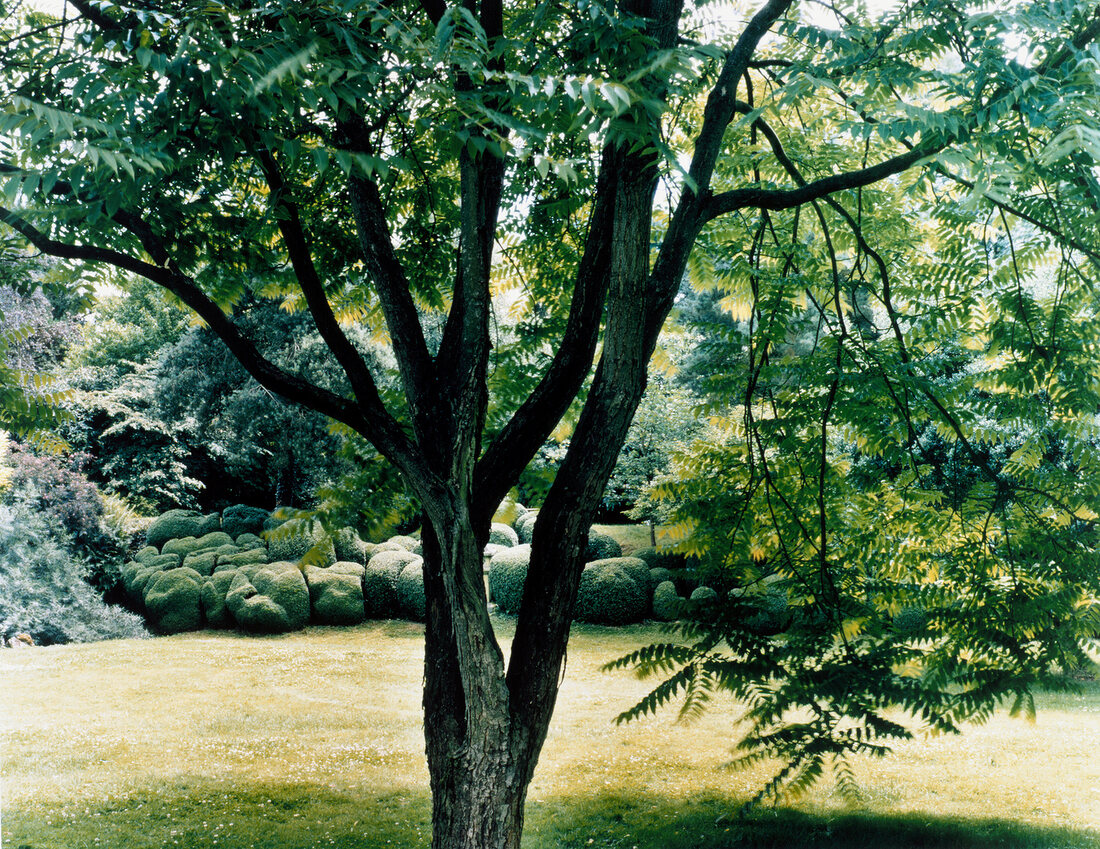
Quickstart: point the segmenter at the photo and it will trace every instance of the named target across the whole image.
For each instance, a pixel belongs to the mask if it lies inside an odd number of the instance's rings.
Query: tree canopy
[[[802,584],[799,599],[830,600],[814,638],[851,672],[868,663],[845,600],[877,590],[861,566],[847,573],[848,553],[905,552],[885,522],[835,536],[842,510],[904,518],[905,527],[925,533],[921,504],[954,497],[942,567],[995,594],[1012,575],[986,555],[981,516],[1088,524],[1095,493],[1080,483],[1092,462],[1086,420],[1095,384],[1088,330],[1100,248],[1096,159],[1100,152],[1100,8],[1094,2],[1012,2],[999,9],[935,0],[903,3],[876,19],[858,4],[822,4],[815,19],[796,0],[774,0],[722,10],[670,0],[502,5],[498,0],[120,3],[68,0],[66,19],[7,14],[0,34],[1,222],[43,254],[113,267],[159,284],[196,312],[261,386],[326,415],[370,442],[401,474],[423,509],[427,622],[425,729],[433,795],[433,844],[442,847],[519,846],[524,798],[552,713],[583,559],[584,538],[644,390],[647,364],[685,278],[719,286],[729,315],[740,407],[729,417],[729,454],[705,462],[745,471],[713,525],[730,527],[732,560]],[[488,620],[480,559],[493,512],[587,384],[581,410],[535,528],[531,563],[508,664]],[[308,314],[343,385],[326,384],[273,357],[241,311],[256,298]],[[967,489],[935,484],[932,434],[977,465],[982,478]],[[1035,483],[1026,474],[1053,444],[1037,410],[1057,424],[1076,422],[1072,458]],[[1030,653],[1030,633],[981,631],[1036,676],[1051,655]],[[783,640],[734,642],[735,662],[768,677]],[[840,473],[839,441],[887,467],[858,488]],[[352,329],[366,329],[389,342],[396,383],[369,357]],[[986,371],[951,364],[953,344],[987,358]],[[949,686],[971,673],[946,654],[935,668]],[[1053,301],[1034,297],[1028,275],[1041,268],[1054,285]],[[830,706],[829,715],[875,707],[897,692],[880,692],[875,703]],[[1017,415],[982,412],[992,395],[1016,405]],[[1031,545],[1008,532],[992,546]],[[986,447],[1011,443],[1003,464]],[[1079,568],[1051,576],[1072,587]],[[500,333],[502,314],[513,318],[518,332]],[[904,566],[919,573],[930,563],[918,556]]]

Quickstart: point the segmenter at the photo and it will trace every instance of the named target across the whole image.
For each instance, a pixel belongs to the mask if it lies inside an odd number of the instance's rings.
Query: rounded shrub
[[[369,558],[368,545],[360,537],[355,529],[348,527],[339,530],[336,534],[334,540],[335,554],[338,561],[359,563],[364,566]]]
[[[492,523],[490,531],[489,544],[500,546],[509,547],[519,545],[520,541],[517,533],[513,528],[505,524],[499,523]]]
[[[398,576],[405,566],[417,559],[417,556],[403,549],[398,548],[394,550],[382,550],[375,553],[367,563],[363,577],[364,603],[366,616],[372,619],[393,618],[399,615],[396,586]]]
[[[335,548],[331,539],[326,538],[322,529],[318,526],[311,535],[299,528],[295,530],[279,528],[268,536],[267,545],[270,562],[299,562],[317,545],[320,549],[320,561],[313,565],[330,565],[337,560]]]
[[[224,566],[228,568],[250,564],[258,565],[268,563],[269,557],[267,549],[262,547],[257,547],[247,550],[216,554],[218,567]]]
[[[601,624],[619,625],[640,621],[645,618],[649,605],[648,574],[645,588],[641,586],[615,558],[603,563],[596,562],[586,565],[581,575],[575,617],[579,621]]]
[[[497,604],[500,612],[511,615],[518,613],[521,604],[531,553],[531,547],[528,543],[499,550],[489,562],[488,575],[489,599]]]
[[[234,538],[247,533],[257,535],[264,529],[264,522],[269,518],[270,514],[267,510],[246,505],[238,504],[226,508],[221,515],[221,529]]]
[[[704,604],[714,601],[718,598],[718,593],[712,588],[705,586],[699,586],[690,594],[690,601],[695,603]]]
[[[196,511],[177,509],[167,511],[155,519],[146,531],[147,545],[161,549],[167,541],[189,537],[198,537],[205,533],[204,526],[205,518]]]
[[[532,540],[534,526],[537,519],[538,510],[531,510],[520,515],[514,522],[513,527],[521,544],[530,544]]]
[[[398,610],[404,617],[417,622],[424,622],[426,618],[426,602],[423,573],[423,558],[418,558],[406,564],[396,578],[396,593]]]
[[[667,581],[671,582],[674,574],[669,570],[663,567],[654,567],[649,569],[650,581],[650,585],[655,591],[657,586],[662,583]]]
[[[204,576],[212,574],[216,565],[217,555],[212,551],[198,551],[184,557],[182,565],[184,567],[193,569]]]
[[[160,633],[171,634],[197,630],[202,627],[201,591],[204,581],[203,576],[193,569],[181,567],[162,572],[147,583],[144,592],[144,601],[149,622]]]
[[[329,625],[353,625],[363,621],[365,617],[364,599],[362,581],[358,575],[337,571],[336,567],[324,568],[312,566],[306,569],[305,576],[308,587],[313,622]]]
[[[396,544],[405,550],[417,555],[422,553],[422,541],[410,535],[397,535],[390,538],[387,542]]]
[[[234,620],[226,604],[226,597],[234,578],[238,574],[236,570],[225,570],[213,574],[205,579],[200,592],[200,598],[204,620],[207,626],[213,628],[231,628],[234,624]]]
[[[666,580],[658,584],[654,591],[652,602],[652,617],[658,621],[669,622],[674,620],[679,616],[684,604],[684,599],[679,595],[673,582]]]
[[[236,537],[234,541],[237,546],[243,550],[248,550],[261,547],[267,547],[262,537],[254,533],[245,533]]]
[[[596,561],[611,558],[616,558],[622,556],[622,549],[618,542],[611,537],[598,531],[590,530],[588,536],[585,558],[586,562]]]
[[[301,629],[308,621],[310,613],[310,600],[308,587],[301,571],[294,563],[277,562],[259,568],[250,576],[243,570],[238,571],[231,584],[226,599],[226,603],[237,624],[246,630],[270,633],[281,633]]]
[[[152,546],[145,546],[135,554],[133,559],[140,562],[145,562],[151,559],[154,559],[160,556],[160,553],[156,547]]]

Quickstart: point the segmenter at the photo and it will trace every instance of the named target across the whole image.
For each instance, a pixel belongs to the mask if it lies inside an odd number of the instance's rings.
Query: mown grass
[[[261,638],[223,632],[0,653],[3,747],[3,846],[7,849],[72,849],[76,847],[226,847],[232,849],[411,847],[427,843],[430,805],[420,725],[421,627],[390,622]],[[621,727],[612,720],[648,688],[627,673],[601,673],[602,663],[663,635],[652,625],[620,629],[577,626],[571,641],[565,687],[529,797],[526,849],[688,849],[812,849],[987,849],[1100,849],[1100,684],[1085,681],[1083,694],[1046,699],[1035,724],[1000,716],[958,738],[919,738],[886,760],[858,764],[865,799],[852,806],[827,781],[803,800],[738,820],[735,810],[769,772],[731,773],[722,767],[736,738],[736,705],[719,700],[699,722],[678,725],[673,711]],[[513,625],[499,619],[505,642]]]

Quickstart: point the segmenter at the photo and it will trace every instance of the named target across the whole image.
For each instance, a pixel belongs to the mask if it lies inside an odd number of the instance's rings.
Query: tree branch
[[[376,183],[353,175],[349,180],[351,204],[365,265],[378,294],[415,428],[420,433],[430,426],[436,411],[431,399],[435,396],[436,376],[410,286],[402,265],[394,250],[388,224]]]
[[[104,263],[145,278],[170,291],[197,313],[226,344],[249,372],[261,384],[287,398],[311,407],[358,430],[362,425],[362,416],[349,400],[314,385],[284,371],[265,358],[254,345],[208,296],[203,293],[188,277],[168,268],[151,264],[116,250],[94,246],[72,245],[52,239],[21,217],[8,209],[0,206],[0,221],[12,228],[43,253],[59,258]]]
[[[709,93],[701,128],[696,140],[686,186],[673,214],[653,268],[653,278],[660,301],[670,303],[678,290],[688,257],[702,226],[708,219],[704,212],[714,170],[720,153],[725,132],[735,112],[737,82],[745,73],[762,39],[779,18],[789,10],[795,0],[769,0],[749,22],[728,54],[718,80]]]
[[[866,186],[907,170],[921,160],[933,155],[946,147],[944,143],[923,147],[919,147],[866,168],[822,178],[788,190],[749,188],[736,189],[713,196],[704,207],[704,219],[710,220],[721,215],[748,207],[773,211],[791,208],[823,198],[832,193]]]
[[[603,153],[585,245],[577,271],[566,325],[554,356],[539,382],[483,454],[475,469],[475,489],[477,510],[490,516],[519,475],[548,437],[579,391],[592,366],[598,341],[610,265],[610,236],[617,182],[621,172],[621,155],[608,147]]]
[[[314,264],[297,203],[292,200],[277,163],[270,151],[258,150],[255,154],[272,194],[273,203],[286,213],[276,215],[277,223],[298,283],[316,327],[343,370],[357,398],[371,411],[371,415],[391,418],[382,403],[373,378],[359,351],[353,346],[340,326],[333,312]],[[396,421],[390,421],[388,426],[397,427]]]

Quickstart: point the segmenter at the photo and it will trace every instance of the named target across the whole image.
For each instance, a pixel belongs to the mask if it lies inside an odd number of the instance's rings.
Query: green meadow
[[[7,849],[75,849],[79,847],[274,849],[405,847],[425,845],[429,836],[430,804],[421,730],[422,626],[401,622],[373,622],[354,628],[314,628],[277,638],[207,632],[144,640],[12,650],[0,654],[3,713],[3,846]],[[681,724],[672,710],[623,726],[613,719],[647,690],[632,674],[600,671],[605,662],[664,635],[653,625],[613,629],[577,625],[570,643],[565,680],[546,748],[530,789],[525,848],[557,847],[815,849],[986,849],[1086,849],[1100,844],[1100,682],[1083,679],[1081,694],[1043,698],[1036,723],[1000,715],[956,738],[919,735],[888,758],[858,764],[862,800],[845,800],[827,779],[807,796],[739,818],[738,807],[770,774],[767,769],[733,773],[725,767],[737,738],[737,704],[717,700],[702,719]],[[506,644],[513,623],[501,618],[495,622]]]

